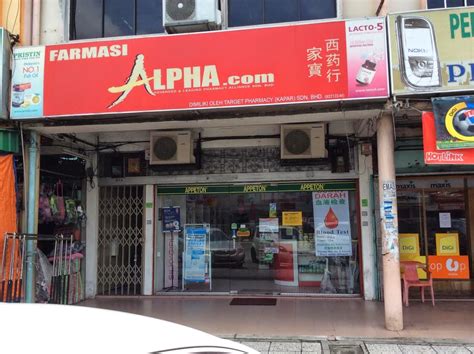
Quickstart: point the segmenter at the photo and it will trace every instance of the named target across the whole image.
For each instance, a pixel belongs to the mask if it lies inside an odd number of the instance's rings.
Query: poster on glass
[[[185,242],[183,256],[183,267],[182,288],[185,289],[187,283],[204,283],[209,284],[209,290],[212,291],[212,276],[210,264],[210,228],[209,224],[200,224],[192,225],[186,224],[184,227]]]
[[[329,192],[313,192],[314,227],[315,229],[315,242],[316,256],[328,257],[347,256],[352,256],[352,245],[349,208],[349,200],[348,191],[331,191]]]

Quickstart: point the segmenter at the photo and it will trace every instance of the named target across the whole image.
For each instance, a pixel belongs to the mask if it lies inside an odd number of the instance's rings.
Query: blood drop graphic
[[[324,220],[325,226],[330,229],[332,229],[337,228],[339,221],[336,215],[332,209],[331,206]]]

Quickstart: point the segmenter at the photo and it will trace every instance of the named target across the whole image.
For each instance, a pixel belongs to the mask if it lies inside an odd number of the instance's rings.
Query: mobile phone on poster
[[[437,87],[441,86],[441,75],[440,66],[433,26],[430,21],[422,17],[399,15],[396,20],[396,24],[401,78],[406,85],[414,89],[423,88]]]

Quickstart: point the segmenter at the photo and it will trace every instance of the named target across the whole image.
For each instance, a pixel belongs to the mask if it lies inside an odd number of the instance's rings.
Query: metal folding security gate
[[[98,295],[140,295],[142,282],[142,251],[144,227],[144,186],[106,186],[100,187],[99,206],[98,255],[97,284]]]

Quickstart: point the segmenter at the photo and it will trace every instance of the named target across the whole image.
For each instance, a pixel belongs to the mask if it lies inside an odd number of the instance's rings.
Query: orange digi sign
[[[433,279],[470,279],[469,268],[469,260],[468,256],[429,256],[428,259],[429,269],[431,273]]]

